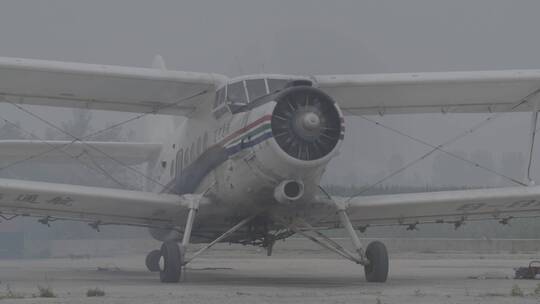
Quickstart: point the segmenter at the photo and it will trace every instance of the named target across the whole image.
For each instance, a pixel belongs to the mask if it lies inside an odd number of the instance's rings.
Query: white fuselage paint
[[[228,110],[217,119],[214,114],[213,104],[203,105],[175,131],[169,142],[165,145],[162,153],[152,172],[154,176],[159,176],[160,183],[170,185],[166,189],[155,187],[153,192],[198,193],[206,193],[210,203],[200,208],[197,217],[195,230],[212,231],[221,231],[243,218],[264,209],[274,213],[305,215],[307,217],[323,217],[336,210],[333,206],[318,206],[323,215],[317,215],[312,204],[314,196],[321,195],[319,183],[329,161],[337,154],[339,144],[329,155],[314,161],[304,161],[293,158],[282,150],[272,136],[270,121],[276,102],[271,101],[245,112],[233,114]],[[205,173],[203,178],[191,189],[183,190],[173,185],[177,179],[182,177],[193,166],[197,166],[205,154],[217,147],[235,150],[229,152],[226,159],[210,171]],[[273,191],[283,180],[299,180],[305,185],[305,192],[301,199],[290,204],[280,204],[274,199]],[[186,219],[179,219],[180,227]],[[241,148],[243,139],[247,144]]]

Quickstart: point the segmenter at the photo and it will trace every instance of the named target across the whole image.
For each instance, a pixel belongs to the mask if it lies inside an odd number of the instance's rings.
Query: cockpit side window
[[[284,89],[287,84],[288,84],[289,80],[283,79],[268,79],[267,82],[268,82],[269,92],[271,93]]]
[[[247,80],[246,83],[247,88],[250,102],[259,98],[267,94],[265,80],[263,79],[253,79],[251,80]]]
[[[216,119],[220,119],[223,115],[229,111],[229,107],[226,104],[227,87],[225,86],[217,91],[216,94],[216,98],[215,100],[213,114]]]
[[[248,99],[246,95],[246,91],[244,85],[244,81],[240,81],[240,82],[233,83],[228,86],[227,91],[227,100],[233,104],[246,104],[248,100]]]
[[[224,86],[223,88],[217,91],[216,96],[215,105],[214,103],[214,108],[216,108],[220,106],[225,102],[225,99],[226,91]]]

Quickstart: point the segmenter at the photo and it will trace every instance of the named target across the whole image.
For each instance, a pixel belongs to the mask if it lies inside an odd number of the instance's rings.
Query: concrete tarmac
[[[220,255],[212,254],[194,261],[187,269],[182,284],[160,284],[157,274],[148,272],[144,265],[144,256],[78,259],[68,258],[29,260],[0,260],[0,298],[11,291],[11,296],[21,296],[25,299],[2,299],[0,303],[233,303],[464,303],[540,303],[540,281],[513,280],[513,267],[525,266],[534,255],[488,254],[400,254],[391,259],[390,280],[386,284],[365,283],[362,267],[326,254],[307,254],[303,252],[290,252],[276,255],[269,258],[260,253],[231,254],[225,257],[220,250]],[[38,286],[49,288],[56,294],[57,298],[38,298]],[[90,298],[86,296],[87,290],[96,287],[104,291],[106,296]],[[513,285],[518,285],[525,296],[511,296]]]

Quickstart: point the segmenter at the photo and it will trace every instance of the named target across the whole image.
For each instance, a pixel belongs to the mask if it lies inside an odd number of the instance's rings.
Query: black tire
[[[153,250],[146,256],[145,263],[148,270],[152,272],[158,272],[160,271],[159,262],[161,258],[161,251],[159,250]]]
[[[176,242],[164,242],[161,248],[161,255],[163,259],[163,265],[160,265],[160,279],[162,283],[178,283],[180,279],[182,270],[183,262],[183,251]]]
[[[366,257],[370,263],[364,267],[366,280],[369,282],[377,282],[379,283],[386,282],[388,276],[389,266],[389,260],[387,250],[385,245],[380,242],[376,241],[369,244],[366,250]]]

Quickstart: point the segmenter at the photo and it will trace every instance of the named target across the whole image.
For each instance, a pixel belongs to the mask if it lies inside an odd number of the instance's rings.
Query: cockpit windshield
[[[250,102],[251,102],[267,94],[267,90],[266,86],[265,79],[254,79],[250,80],[247,80],[246,83],[247,88]]]
[[[217,91],[214,107],[216,109],[220,109],[220,114],[223,110],[223,105],[229,105],[242,106],[254,101],[264,96],[281,90],[285,88],[290,81],[286,79],[269,79],[262,78],[258,79],[251,79],[234,82],[229,84],[225,87],[224,87]]]
[[[268,79],[267,81],[270,94],[271,93],[284,89],[285,87],[289,82],[289,80],[285,79]]]

